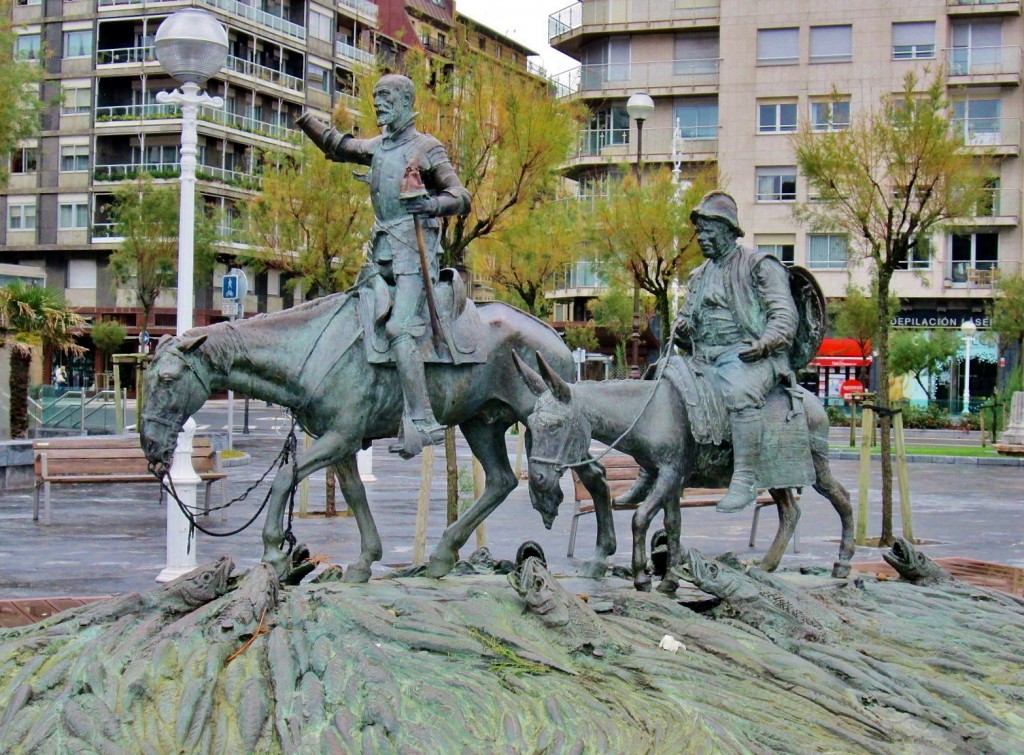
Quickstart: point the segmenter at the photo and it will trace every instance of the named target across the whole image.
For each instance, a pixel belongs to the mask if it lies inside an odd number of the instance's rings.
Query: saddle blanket
[[[762,489],[810,486],[815,480],[808,425],[804,405],[804,399],[817,400],[803,388],[778,385],[768,395],[762,411],[762,452],[757,471],[757,486]],[[716,487],[728,483],[732,462],[732,455],[729,417],[720,393],[710,377],[693,368],[691,361],[679,356],[671,356],[663,374],[685,403],[691,432],[697,444],[698,463],[694,465],[698,476],[687,485]]]

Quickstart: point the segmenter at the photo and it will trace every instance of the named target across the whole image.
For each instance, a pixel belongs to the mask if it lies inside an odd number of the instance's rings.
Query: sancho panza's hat
[[[737,206],[734,199],[728,194],[721,191],[715,190],[707,193],[702,199],[699,205],[693,209],[690,215],[691,222],[700,217],[724,221],[728,225],[740,236],[745,235],[738,222],[737,213]]]

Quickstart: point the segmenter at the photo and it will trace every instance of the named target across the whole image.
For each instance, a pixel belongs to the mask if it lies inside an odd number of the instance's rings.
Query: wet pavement
[[[165,561],[165,510],[155,484],[59,486],[53,488],[53,524],[47,527],[32,522],[32,491],[0,491],[0,598],[86,596],[152,589]],[[969,458],[966,463],[911,463],[909,473],[915,537],[931,542],[923,551],[934,557],[958,556],[1024,567],[1024,468],[980,464]],[[521,542],[532,538],[541,544],[554,571],[571,575],[592,551],[595,532],[593,514],[581,519],[575,558],[565,557],[573,503],[571,481],[565,479],[562,512],[548,532],[530,505],[526,482],[522,483],[486,523],[486,545],[497,558],[512,558]],[[368,497],[385,549],[379,573],[391,566],[408,564],[412,556],[417,497],[422,471],[421,459],[403,461],[387,453],[386,440],[374,445],[374,472],[378,481],[367,484]],[[707,508],[683,510],[683,544],[713,554],[732,549],[743,559],[763,555],[774,533],[776,520],[773,510],[763,512],[756,548],[747,548],[752,512],[727,515]],[[831,565],[838,551],[839,521],[827,500],[808,489],[802,498],[798,554],[788,551],[781,565]],[[346,564],[358,554],[358,532],[353,518],[312,516],[295,520],[297,538],[329,563]],[[261,475],[280,450],[284,435],[271,431],[235,436],[235,448],[251,455],[250,465],[229,468],[229,496],[237,495]],[[243,569],[259,562],[261,516],[253,527],[227,539],[198,534],[198,561],[205,562],[227,553]],[[445,485],[443,454],[439,449],[435,463],[427,536],[427,554],[436,543],[444,527]],[[251,517],[263,496],[254,493],[248,500],[230,508],[225,525],[211,515],[212,527],[231,530]],[[614,513],[619,547],[611,563],[629,564],[631,510]],[[879,462],[873,462],[868,536],[878,536],[880,527]],[[833,459],[836,477],[849,489],[856,506],[858,470],[856,459]],[[313,476],[309,489],[309,508],[316,513],[324,510],[324,473]],[[860,548],[854,561],[880,561],[879,549]],[[459,438],[459,466],[469,471],[469,451]],[[516,437],[507,436],[510,458],[515,459]],[[894,527],[900,532],[899,502],[897,496]],[[475,545],[472,539],[460,554],[467,557]]]

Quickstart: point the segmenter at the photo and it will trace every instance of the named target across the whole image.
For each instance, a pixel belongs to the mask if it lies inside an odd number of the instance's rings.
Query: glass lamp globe
[[[656,108],[653,99],[645,93],[634,93],[627,101],[626,107],[628,115],[632,120],[643,121],[649,118]]]
[[[157,59],[166,71],[180,83],[193,83],[202,86],[225,65],[228,49],[228,37],[224,26],[209,12],[193,8],[183,8],[168,16],[160,25],[155,36],[155,48]]]
[[[960,327],[961,333],[966,337],[971,337],[975,335],[977,331],[977,327],[972,319],[966,319]]]

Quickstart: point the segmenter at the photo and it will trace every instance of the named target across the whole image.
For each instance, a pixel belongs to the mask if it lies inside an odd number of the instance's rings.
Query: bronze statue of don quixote
[[[0,752],[311,753],[997,752],[1024,752],[1024,605],[1013,597],[957,582],[908,541],[898,541],[886,558],[902,579],[849,578],[853,549],[849,495],[828,469],[827,417],[818,401],[795,382],[825,333],[824,299],[812,276],[738,244],[743,233],[730,195],[709,193],[691,216],[705,261],[694,273],[662,358],[643,380],[575,383],[572,355],[552,327],[504,303],[474,304],[456,273],[439,269],[440,218],[470,212],[471,200],[438,140],[416,129],[412,81],[386,74],[372,91],[380,136],[356,139],[303,114],[298,124],[330,159],[364,166],[375,215],[366,263],[353,289],[276,313],[202,328],[160,342],[146,377],[147,406],[140,422],[141,442],[154,472],[164,479],[181,426],[216,391],[231,389],[287,407],[314,444],[294,457],[286,446],[268,494],[260,565],[238,574],[227,556],[147,594],[116,595],[0,635]],[[411,459],[456,425],[486,472],[483,494],[442,535],[427,564],[370,577],[383,551],[355,454],[375,439],[392,439],[389,451]],[[575,575],[551,574],[541,549],[531,542],[501,559],[478,549],[452,573],[470,533],[520,484],[509,464],[505,433],[515,423],[525,423],[531,502],[548,528],[558,514],[564,472],[572,468],[594,498],[598,525],[596,550]],[[677,505],[681,487],[728,486],[719,510],[741,512],[766,488],[780,509],[780,531],[762,562],[743,563],[731,552],[714,558],[686,547]],[[288,501],[299,480],[331,466],[360,531],[360,554],[348,567],[318,568],[290,536]],[[777,570],[803,505],[818,505],[811,487],[831,503],[840,519],[836,537],[840,550],[833,569]],[[634,458],[642,471],[622,503],[636,504],[630,565],[609,567],[616,547],[612,501],[594,439]],[[657,511],[666,520],[666,572],[653,593],[645,539]],[[522,521],[523,540],[538,523]]]

